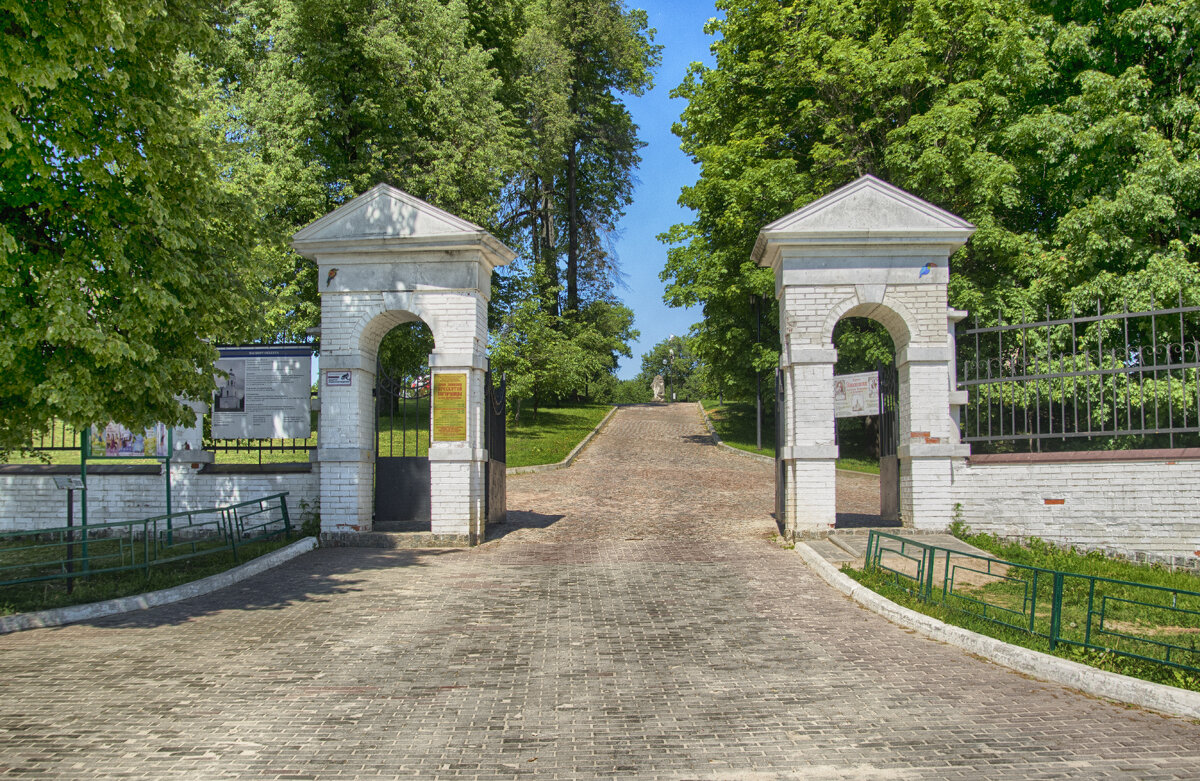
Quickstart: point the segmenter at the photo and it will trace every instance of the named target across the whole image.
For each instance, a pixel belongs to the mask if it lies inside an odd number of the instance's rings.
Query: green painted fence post
[[[928,546],[928,564],[926,572],[925,597],[925,601],[932,602],[932,597],[937,548],[934,546]]]
[[[281,508],[281,512],[285,527],[285,534],[290,537],[292,530],[288,509],[286,503],[286,494],[279,496]]]
[[[1054,651],[1058,642],[1060,631],[1062,607],[1063,587],[1063,573],[1055,570],[1053,581],[1053,596],[1049,644],[1049,650]]]

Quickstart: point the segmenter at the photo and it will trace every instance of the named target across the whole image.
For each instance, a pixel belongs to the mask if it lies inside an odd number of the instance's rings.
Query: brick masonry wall
[[[176,511],[204,509],[234,504],[286,491],[288,508],[293,521],[298,525],[317,507],[318,471],[239,474],[207,473],[179,465],[172,470],[172,509]],[[140,519],[165,513],[165,481],[161,475],[127,474],[96,474],[88,476],[88,520],[93,523]],[[52,474],[7,474],[0,474],[0,532],[63,526],[66,521],[66,491],[56,488]],[[80,494],[76,492],[75,523],[80,523]],[[300,503],[305,503],[309,509],[305,512]]]
[[[1132,461],[996,464],[956,463],[951,491],[951,519],[958,504],[957,516],[974,530],[1016,538],[1037,537],[1060,544],[1134,555],[1141,553],[1190,561],[1200,558],[1200,460],[1176,461]]]

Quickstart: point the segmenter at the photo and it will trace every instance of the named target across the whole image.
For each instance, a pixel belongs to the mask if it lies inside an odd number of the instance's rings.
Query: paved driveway
[[[895,627],[827,589],[793,554],[770,543],[771,468],[707,444],[694,405],[624,408],[572,470],[515,477],[509,483],[513,521],[492,542],[470,551],[321,550],[234,588],[189,602],[89,624],[0,637],[0,775],[52,777],[321,778],[343,777],[768,779],[775,778],[1196,778],[1200,773],[1200,726],[1102,702],[1015,674]]]

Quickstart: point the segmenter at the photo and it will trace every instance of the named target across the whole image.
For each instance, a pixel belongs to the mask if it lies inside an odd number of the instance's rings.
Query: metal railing
[[[206,434],[203,439],[203,449],[210,452],[233,454],[253,454],[259,464],[264,463],[264,455],[269,459],[274,454],[304,455],[302,460],[307,461],[309,452],[317,448],[316,424],[309,438],[269,439],[214,439]],[[79,452],[81,432],[58,420],[52,420],[49,429],[34,436],[28,448],[29,453]],[[210,415],[206,414],[203,421],[203,430],[208,432]],[[36,456],[23,460],[36,462]],[[185,457],[178,455],[180,461]]]
[[[1200,672],[1200,592],[1041,568],[926,544],[895,535],[871,530],[865,558],[865,569],[891,574],[896,584],[922,601],[935,604],[995,624],[1046,639],[1051,652],[1061,643]]]
[[[178,512],[144,519],[0,533],[0,587],[65,579],[70,592],[74,578],[141,569],[148,575],[151,567],[231,550],[236,561],[240,561],[239,548],[244,545],[291,533],[292,525],[286,503],[287,491],[266,497],[217,508]]]
[[[29,450],[50,452],[61,451],[80,451],[80,433],[75,429],[62,421],[56,419],[51,421],[50,427],[46,430],[37,433],[33,438],[30,444]]]
[[[1098,300],[1094,314],[1052,320],[1048,309],[1044,320],[1005,322],[1001,312],[995,325],[978,324],[957,334],[959,386],[970,393],[962,422],[963,440],[970,443],[1027,442],[1030,450],[1040,450],[1047,440],[1103,439],[1122,448],[1175,447],[1180,436],[1195,445],[1200,427],[1200,306],[1184,306],[1181,295],[1176,307],[1106,313]]]

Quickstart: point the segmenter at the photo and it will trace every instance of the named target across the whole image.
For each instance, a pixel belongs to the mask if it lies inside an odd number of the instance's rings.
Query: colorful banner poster
[[[253,439],[308,438],[311,434],[311,372],[312,348],[307,345],[265,345],[241,347],[222,347],[215,367],[226,375],[216,375],[217,388],[212,405],[212,438],[217,439]]]
[[[169,456],[167,427],[163,424],[159,423],[143,431],[133,431],[115,422],[111,422],[103,427],[92,427],[89,442],[90,457],[96,458],[107,457],[152,458]]]
[[[877,372],[834,376],[835,418],[879,415],[879,381]]]
[[[467,375],[463,373],[434,373],[433,378],[433,440],[446,442],[453,441],[464,441],[467,437],[466,417],[467,387]]]

